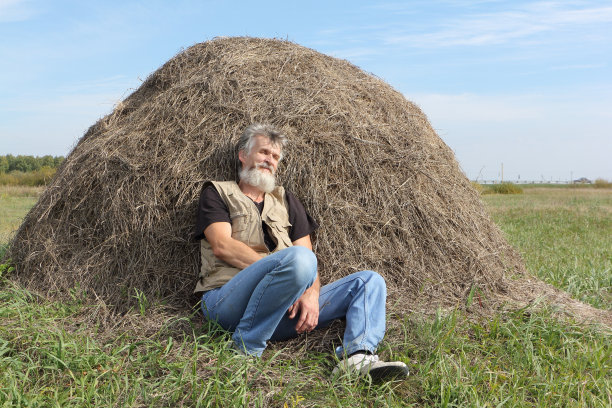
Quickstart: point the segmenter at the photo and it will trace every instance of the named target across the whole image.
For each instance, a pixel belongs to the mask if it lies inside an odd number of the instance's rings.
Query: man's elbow
[[[224,260],[227,255],[227,250],[223,244],[219,243],[212,245],[211,244],[213,255],[216,257],[222,260]]]

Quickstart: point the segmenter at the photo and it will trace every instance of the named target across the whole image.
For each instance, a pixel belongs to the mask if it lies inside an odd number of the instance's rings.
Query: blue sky
[[[564,180],[581,177],[612,179],[612,1],[433,1],[258,1],[124,1],[0,0],[0,154],[66,155],[88,128],[140,85],[147,76],[182,49],[217,36],[250,36],[284,38],[332,56],[343,58],[380,77],[423,109],[440,136],[453,150],[469,179],[499,179],[503,162],[505,179],[538,180]]]

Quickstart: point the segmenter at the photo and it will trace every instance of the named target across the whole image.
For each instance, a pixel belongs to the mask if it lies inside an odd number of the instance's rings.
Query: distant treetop
[[[41,157],[28,155],[19,155],[15,156],[10,154],[8,155],[0,156],[0,173],[9,173],[15,171],[26,172],[39,170],[44,167],[51,168],[57,168],[66,159],[62,156],[56,156],[46,155]]]

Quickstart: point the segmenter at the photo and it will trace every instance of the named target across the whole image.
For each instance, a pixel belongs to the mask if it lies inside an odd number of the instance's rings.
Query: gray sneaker
[[[381,361],[377,355],[370,355],[363,353],[358,353],[339,362],[332,372],[333,376],[342,371],[362,375],[370,375],[374,381],[406,378],[410,374],[406,364],[400,361],[388,362]]]

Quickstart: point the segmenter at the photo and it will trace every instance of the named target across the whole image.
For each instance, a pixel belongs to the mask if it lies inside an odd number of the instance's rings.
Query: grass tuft
[[[513,183],[506,182],[504,183],[489,185],[488,184],[484,190],[483,194],[523,194],[523,189],[519,186]]]
[[[0,173],[0,185],[5,186],[26,186],[33,187],[46,185],[56,173],[56,169],[49,167],[42,167],[41,169],[27,172],[17,171],[13,171],[9,173]]]
[[[475,181],[472,181],[471,184],[472,186],[478,193],[483,194],[485,190],[485,187],[481,184]]]
[[[595,188],[612,188],[612,182],[609,181],[601,178],[599,178],[595,180],[594,185]]]

